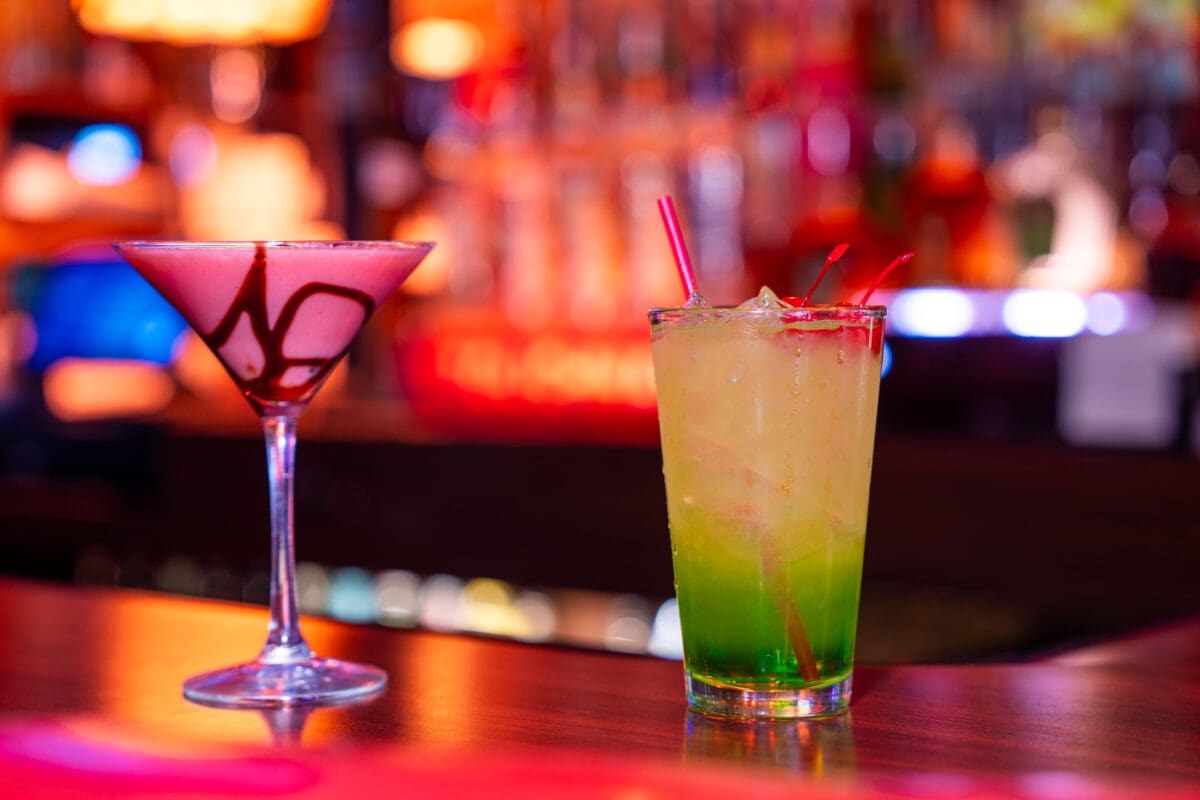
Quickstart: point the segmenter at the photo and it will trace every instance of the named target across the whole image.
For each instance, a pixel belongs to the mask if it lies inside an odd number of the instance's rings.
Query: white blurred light
[[[375,600],[379,622],[386,625],[410,627],[416,624],[419,608],[420,578],[413,573],[403,570],[388,570],[378,574],[374,581]]]
[[[1125,305],[1119,297],[1114,294],[1106,292],[1094,294],[1086,300],[1087,314],[1087,329],[1096,335],[1107,336],[1118,333],[1125,327],[1128,317]]]
[[[644,598],[636,595],[626,594],[615,598],[609,612],[609,620],[604,632],[604,642],[607,649],[624,652],[645,652],[651,633],[650,609]]]
[[[1043,197],[1051,193],[1055,181],[1060,178],[1073,152],[1073,146],[1068,142],[1063,142],[1060,134],[1048,134],[1039,141],[1036,149],[1019,153],[1008,161],[1004,169],[1008,183],[1015,194],[1022,197]]]
[[[897,294],[889,310],[889,323],[898,333],[909,336],[936,338],[951,338],[965,335],[971,331],[976,319],[975,308],[970,297],[960,290],[947,288],[923,288],[902,291]]]
[[[1071,292],[1049,290],[1018,290],[1009,295],[1003,304],[1002,315],[1006,327],[1013,335],[1035,338],[1061,338],[1075,336],[1084,330],[1088,318],[1087,308],[1082,298]]]
[[[646,620],[636,616],[623,616],[610,621],[605,630],[604,638],[606,647],[610,650],[621,652],[638,653],[645,652],[648,641],[651,634],[651,627]]]
[[[683,656],[683,649],[681,629],[677,599],[670,598],[661,604],[655,615],[649,640],[646,649],[649,654],[666,659],[681,660]]]
[[[464,582],[456,577],[444,574],[436,574],[426,579],[420,590],[420,603],[419,620],[424,626],[436,631],[457,631],[463,628],[466,615],[466,606],[464,594]]]
[[[142,162],[142,151],[140,142],[135,132],[127,126],[115,124],[88,125],[78,131],[71,143],[67,157],[68,170],[81,184],[107,186],[123,183],[137,172]]]

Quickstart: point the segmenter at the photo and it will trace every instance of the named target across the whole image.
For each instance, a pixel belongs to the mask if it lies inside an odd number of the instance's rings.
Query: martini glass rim
[[[260,246],[272,249],[369,249],[430,250],[437,245],[433,241],[387,240],[257,240],[202,241],[188,240],[125,240],[113,242],[113,247],[118,250],[127,249],[193,249],[252,250]]]

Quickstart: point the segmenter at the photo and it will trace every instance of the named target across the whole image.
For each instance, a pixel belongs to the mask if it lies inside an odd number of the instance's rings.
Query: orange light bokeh
[[[391,42],[390,52],[393,63],[400,71],[431,80],[446,80],[458,77],[472,69],[483,55],[484,47],[483,33],[469,21],[432,17],[408,23],[395,33]]]
[[[162,411],[175,395],[175,382],[160,366],[135,361],[68,358],[58,361],[47,370],[44,377],[44,394],[47,407],[59,419],[70,421],[150,414]]]
[[[316,36],[325,27],[331,0],[72,0],[72,5],[85,29],[94,34],[144,41],[162,41],[178,45],[213,44],[238,45],[261,43],[288,44]]]

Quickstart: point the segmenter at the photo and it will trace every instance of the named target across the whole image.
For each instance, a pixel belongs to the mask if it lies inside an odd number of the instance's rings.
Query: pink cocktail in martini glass
[[[294,459],[297,420],[371,314],[409,275],[433,247],[433,243],[342,241],[334,242],[121,242],[115,249],[178,309],[220,360],[261,419],[266,440],[271,520],[271,572],[270,619],[266,644],[254,661],[194,676],[184,683],[184,696],[200,703],[237,706],[270,706],[344,701],[378,691],[387,683],[386,673],[374,667],[316,656],[301,636],[296,598],[292,521]]]

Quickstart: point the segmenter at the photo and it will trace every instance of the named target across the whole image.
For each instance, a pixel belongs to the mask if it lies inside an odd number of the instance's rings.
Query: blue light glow
[[[881,379],[885,378],[891,370],[893,362],[893,351],[889,344],[885,341],[883,344],[881,356]]]
[[[56,265],[39,271],[31,302],[31,313],[36,331],[36,346],[29,362],[30,369],[41,371],[63,357],[133,359],[166,365],[174,359],[176,342],[187,326],[184,320],[134,269],[121,261],[83,261]]]
[[[1017,336],[1033,338],[1065,338],[1077,335],[1085,329],[1088,317],[1087,306],[1081,297],[1070,292],[1049,290],[1019,290],[1010,294],[1004,303],[1002,313],[1004,322],[1009,332]]]
[[[67,156],[67,163],[70,173],[83,184],[103,186],[120,184],[132,177],[142,164],[142,148],[137,134],[128,126],[117,124],[96,124],[81,128],[72,141]]]
[[[335,569],[330,578],[329,594],[327,601],[327,611],[330,616],[344,621],[366,623],[376,620],[376,604],[371,574],[364,569],[353,567]]]
[[[903,291],[896,295],[889,310],[889,324],[900,334],[914,337],[949,338],[962,336],[971,332],[976,320],[976,312],[971,298],[963,291],[947,288],[923,288]]]

